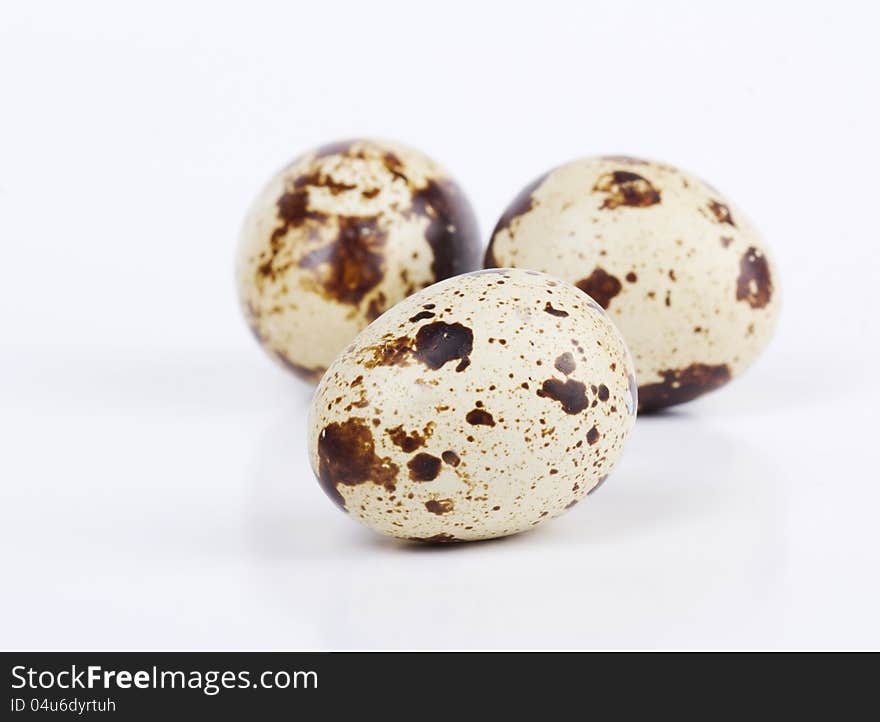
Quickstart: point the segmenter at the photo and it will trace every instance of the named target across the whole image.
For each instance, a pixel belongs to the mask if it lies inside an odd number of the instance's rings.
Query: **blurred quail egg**
[[[630,358],[620,335],[601,308],[573,286],[533,271],[505,269],[466,274],[434,285],[402,301],[375,321],[334,361],[319,384],[310,411],[308,447],[313,469],[327,495],[358,520],[382,534],[431,542],[480,540],[522,532],[557,516],[600,486],[616,462],[636,417],[636,390]]]
[[[328,145],[302,155],[270,180],[250,209],[241,232],[236,272],[239,295],[249,326],[267,352],[299,376],[316,381],[333,358],[371,321],[404,297],[436,281],[479,268],[481,242],[472,208],[457,185],[437,164],[419,152],[394,143],[369,140],[353,140]]]
[[[557,275],[581,288],[606,309],[621,331],[634,358],[641,411],[652,411],[689,401],[728,382],[751,364],[769,342],[779,314],[779,291],[777,274],[760,236],[745,216],[716,190],[692,175],[667,165],[628,157],[615,156],[579,159],[557,168],[527,186],[502,215],[495,229],[485,260],[485,267],[508,266],[533,269]]]

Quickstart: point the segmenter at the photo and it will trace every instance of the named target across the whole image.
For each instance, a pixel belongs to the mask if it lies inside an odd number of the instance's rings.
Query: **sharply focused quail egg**
[[[419,152],[394,143],[364,140],[335,143],[304,154],[272,178],[251,207],[241,232],[236,271],[239,294],[249,325],[266,351],[300,376],[316,381],[333,358],[371,321],[404,297],[432,283],[479,267],[481,242],[472,208],[457,185],[437,164]]]
[[[636,417],[636,387],[629,355],[618,331],[598,305],[571,285],[532,271],[505,269],[468,274],[438,283],[402,301],[369,326],[329,368],[318,387],[310,412],[308,445],[311,462],[322,487],[335,502],[365,524],[385,534],[425,541],[463,541],[497,537],[524,531],[560,514],[599,486],[616,462]]]
[[[720,386],[743,371],[763,350],[773,333],[779,310],[779,290],[776,272],[759,235],[746,217],[717,191],[694,176],[663,164],[626,157],[584,158],[556,168],[524,189],[502,216],[495,229],[486,257],[486,267],[509,266],[546,271],[575,284],[603,306],[619,327],[633,355],[639,384],[640,409],[647,412],[688,401]]]

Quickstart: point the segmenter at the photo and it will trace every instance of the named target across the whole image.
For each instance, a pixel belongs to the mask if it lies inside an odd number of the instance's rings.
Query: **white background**
[[[0,21],[0,640],[3,648],[321,648],[807,648],[880,646],[880,476],[878,472],[878,254],[880,211],[877,11],[871,3],[673,2],[388,3],[334,3],[3,3]],[[394,138],[426,151],[451,169],[472,197],[485,235],[519,187],[551,166],[586,153],[626,153],[663,159],[698,173],[731,196],[761,227],[780,267],[785,305],[774,344],[746,375],[723,390],[662,417],[640,419],[621,463],[601,492],[552,524],[508,540],[442,548],[413,547],[379,537],[333,508],[311,476],[303,444],[309,389],[264,357],[241,321],[231,276],[236,236],[246,206],[269,175],[303,148],[358,134]]]

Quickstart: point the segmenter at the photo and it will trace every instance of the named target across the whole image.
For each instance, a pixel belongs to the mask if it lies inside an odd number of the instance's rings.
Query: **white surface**
[[[0,440],[1,647],[6,648],[291,648],[880,647],[880,485],[877,472],[878,140],[876,10],[868,3],[669,3],[542,3],[494,10],[477,3],[314,3],[240,6],[6,3],[0,21]],[[366,134],[396,138],[427,151],[451,169],[472,196],[485,233],[520,186],[554,164],[580,154],[622,152],[665,159],[706,177],[748,212],[766,235],[783,275],[784,309],[775,343],[751,371],[722,391],[664,417],[640,419],[621,465],[599,492],[554,524],[509,540],[436,549],[402,547],[352,523],[324,497],[306,464],[303,421],[310,391],[262,356],[240,319],[232,284],[233,248],[244,209],[265,179],[299,150],[326,140]]]

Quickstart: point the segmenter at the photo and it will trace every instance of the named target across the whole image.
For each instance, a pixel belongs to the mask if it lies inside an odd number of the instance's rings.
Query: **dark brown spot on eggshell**
[[[391,337],[383,339],[380,343],[364,348],[364,354],[369,355],[360,362],[368,369],[380,366],[402,366],[408,364],[412,351],[411,345],[413,341],[407,336]]]
[[[710,200],[708,203],[708,207],[716,221],[719,223],[727,224],[735,227],[736,225],[732,217],[728,206],[715,200]]]
[[[428,511],[434,514],[441,515],[448,513],[454,509],[454,502],[450,499],[441,499],[439,500],[433,499],[426,502],[425,506]]]
[[[558,317],[565,317],[569,316],[568,312],[563,310],[555,309],[549,301],[545,303],[544,311],[549,314]]]
[[[455,452],[451,450],[447,450],[442,453],[441,457],[443,461],[451,466],[455,467],[459,466],[460,462],[460,458]]]
[[[335,181],[331,176],[325,176],[324,180],[320,185],[328,189],[332,195],[338,195],[344,192],[356,189],[358,187],[353,184],[348,184],[343,182]]]
[[[660,203],[661,199],[660,192],[644,177],[630,171],[617,170],[600,176],[595,185],[593,191],[607,194],[602,204],[601,209],[614,209],[622,206],[642,208]]]
[[[479,266],[481,243],[475,215],[468,201],[455,183],[447,179],[428,179],[425,185],[412,191],[411,207],[409,212],[429,219],[424,236],[433,252],[432,270],[435,280],[441,280],[473,270]]]
[[[290,229],[300,227],[309,221],[322,222],[328,218],[325,213],[310,209],[308,187],[320,181],[320,174],[305,174],[294,178],[276,203],[277,213],[280,224],[270,234],[268,257],[256,269],[258,285],[262,279],[274,280],[278,274],[286,269],[290,264],[279,264],[277,260],[284,246],[284,237]]]
[[[432,370],[437,370],[450,361],[458,361],[455,370],[459,372],[464,371],[470,364],[470,357],[473,347],[473,333],[469,328],[459,323],[448,324],[440,321],[419,327],[415,339],[405,336],[397,337],[389,336],[374,346],[365,347],[362,353],[366,356],[361,362],[366,368],[374,368],[378,366],[406,366],[414,359]]]
[[[345,501],[339,490],[339,485],[354,486],[368,482],[379,485],[390,491],[394,490],[399,467],[387,457],[381,458],[375,453],[375,446],[372,431],[362,418],[350,418],[343,422],[334,422],[323,428],[318,437],[318,477],[322,487],[329,497],[345,510]]]
[[[425,453],[419,453],[408,462],[409,476],[410,480],[418,482],[427,482],[432,481],[437,478],[441,467],[441,460],[433,455]]]
[[[309,203],[309,187],[320,187],[327,184],[329,177],[319,172],[298,175],[290,181],[288,186],[276,202],[277,216],[281,224],[273,230],[271,238],[275,239],[284,235],[292,228],[300,227],[310,220],[319,222],[327,219],[327,214],[311,209]]]
[[[414,323],[423,320],[429,319],[435,317],[435,313],[428,311],[422,311],[409,318],[409,321]]]
[[[612,299],[621,291],[622,285],[618,278],[605,272],[602,268],[596,267],[590,276],[579,281],[575,284],[578,288],[586,293],[591,297],[604,309],[608,308]]]
[[[639,386],[638,391],[639,411],[644,412],[651,412],[670,406],[687,402],[721,386],[729,381],[731,377],[730,369],[726,364],[714,365],[695,363],[684,369],[660,371],[663,381]]]
[[[391,152],[385,152],[382,156],[382,161],[386,168],[394,177],[408,184],[409,181],[404,172],[404,168],[403,164],[395,153]]]
[[[379,217],[359,217],[337,216],[338,231],[334,240],[303,255],[299,261],[300,267],[313,270],[326,297],[341,303],[357,306],[368,292],[374,289],[383,280],[384,248],[387,234],[379,225]]]
[[[464,371],[470,363],[470,356],[473,346],[473,331],[460,323],[447,324],[441,321],[420,327],[416,335],[414,357],[432,370],[440,369],[448,361],[460,360],[455,370],[459,372]]]
[[[446,533],[442,533],[427,537],[409,537],[409,540],[412,541],[430,544],[437,544],[457,542],[461,541],[454,536]]]
[[[588,444],[593,445],[599,440],[600,435],[598,429],[594,424],[587,433],[587,438]]]
[[[384,294],[380,292],[376,297],[370,300],[366,313],[367,318],[372,321],[379,317],[384,311],[386,306],[385,305],[387,300]]]
[[[750,247],[742,257],[740,263],[740,272],[737,282],[736,297],[738,301],[746,301],[753,308],[758,309],[763,308],[770,302],[773,290],[769,266],[765,256],[758,248]]]
[[[385,430],[393,443],[406,453],[410,453],[425,445],[425,438],[416,431],[407,433],[404,429],[402,425]]]
[[[476,426],[480,425],[491,426],[495,426],[495,422],[491,413],[479,408],[475,408],[468,412],[466,416],[466,421],[470,424]]]
[[[549,379],[544,381],[541,388],[536,392],[539,397],[552,399],[559,402],[566,413],[571,414],[578,414],[588,406],[586,395],[586,385],[573,379],[567,379],[563,381],[556,379]]]
[[[566,375],[570,375],[576,368],[576,364],[573,355],[569,352],[565,352],[557,358],[554,364],[555,368]]]

